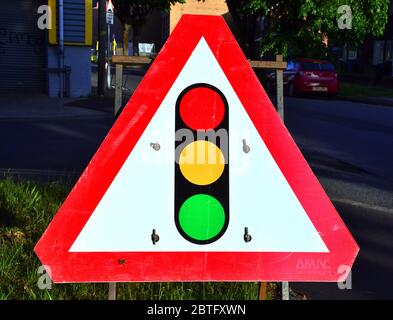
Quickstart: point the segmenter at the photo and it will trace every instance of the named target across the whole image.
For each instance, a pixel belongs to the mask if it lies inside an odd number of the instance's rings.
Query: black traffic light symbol
[[[175,180],[175,223],[180,234],[189,241],[196,244],[209,244],[219,239],[225,232],[229,223],[229,130],[228,104],[226,98],[219,89],[211,85],[203,83],[199,83],[190,86],[183,90],[179,96],[176,103]]]

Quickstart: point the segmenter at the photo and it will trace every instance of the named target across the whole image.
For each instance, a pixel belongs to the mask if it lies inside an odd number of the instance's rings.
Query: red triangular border
[[[66,200],[34,249],[42,263],[48,267],[53,282],[115,282],[186,281],[338,281],[343,272],[340,266],[352,266],[359,249],[352,237],[280,119],[260,83],[222,17],[212,16],[184,15],[171,35],[118,119]],[[311,253],[179,252],[69,253],[68,251],[137,142],[202,36],[204,37],[263,140],[328,248],[330,253]]]

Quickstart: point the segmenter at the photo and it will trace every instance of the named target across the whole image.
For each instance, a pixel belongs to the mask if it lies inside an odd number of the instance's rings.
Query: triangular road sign
[[[34,249],[54,282],[203,281],[331,281],[344,280],[359,250],[357,245],[286,129],[222,17],[184,15],[76,185]],[[208,138],[198,136],[201,132],[207,134],[215,132],[215,143]]]
[[[109,0],[106,5],[106,10],[107,14],[109,12],[114,13],[114,6],[111,0]]]

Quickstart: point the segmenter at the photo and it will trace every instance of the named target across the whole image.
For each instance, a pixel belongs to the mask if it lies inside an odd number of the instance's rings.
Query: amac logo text
[[[302,271],[306,272],[310,270],[318,271],[319,270],[322,272],[328,270],[330,270],[330,260],[328,259],[298,259],[296,266],[296,270],[302,272]]]

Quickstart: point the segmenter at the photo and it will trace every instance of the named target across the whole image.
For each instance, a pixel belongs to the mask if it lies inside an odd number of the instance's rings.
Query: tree
[[[186,0],[112,0],[115,8],[115,14],[119,19],[123,25],[123,42],[124,54],[128,56],[128,50],[129,34],[132,29],[133,34],[133,38],[134,52],[137,52],[137,44],[135,40],[139,35],[141,26],[143,25],[148,15],[153,9],[157,9],[161,11],[166,11],[170,9],[170,5],[178,2],[183,4]]]
[[[256,22],[256,17],[264,17],[266,22],[264,36],[260,43],[260,51],[262,55],[279,53],[303,56],[324,56],[328,50],[324,43],[327,39],[332,40],[338,45],[344,44],[357,45],[368,35],[378,36],[383,34],[387,21],[389,0],[257,0],[226,0],[228,7],[233,18],[238,25],[240,30],[239,44],[245,49],[252,47],[254,39],[254,34],[249,34],[244,26],[247,20],[251,25]],[[254,28],[247,27],[252,33]]]

